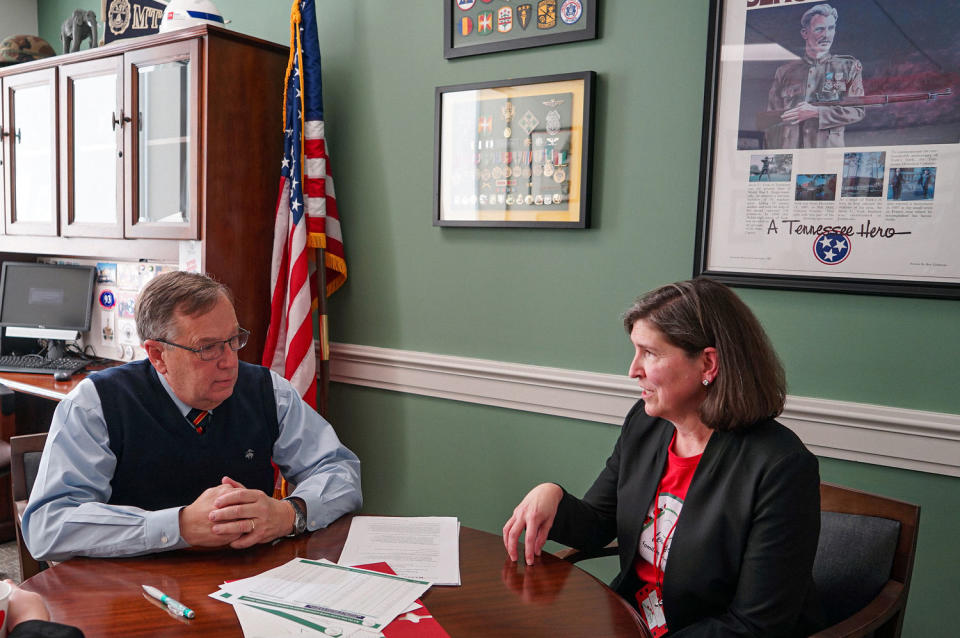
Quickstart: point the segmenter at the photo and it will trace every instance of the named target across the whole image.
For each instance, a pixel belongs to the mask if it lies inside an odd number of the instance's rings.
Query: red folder
[[[419,598],[416,602],[422,606],[411,612],[402,613],[385,627],[382,632],[386,638],[451,638],[448,634],[433,617],[429,610],[423,604]],[[354,567],[390,574],[396,574],[385,561],[372,564],[358,565]]]

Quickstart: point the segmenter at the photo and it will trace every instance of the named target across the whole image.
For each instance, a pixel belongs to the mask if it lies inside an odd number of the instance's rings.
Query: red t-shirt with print
[[[638,554],[633,567],[642,584],[656,584],[658,570],[653,561],[659,562],[659,569],[661,573],[666,569],[673,533],[690,484],[702,454],[689,457],[679,457],[674,453],[675,433],[668,449],[668,460],[654,500],[656,504],[656,520],[654,520],[654,503],[651,503],[641,531]],[[654,544],[654,531],[656,531],[656,541]]]

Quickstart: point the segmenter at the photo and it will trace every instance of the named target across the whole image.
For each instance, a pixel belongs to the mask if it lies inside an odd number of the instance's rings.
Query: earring
[[[709,386],[710,382],[710,380],[708,379],[703,379],[702,383],[704,387]]]

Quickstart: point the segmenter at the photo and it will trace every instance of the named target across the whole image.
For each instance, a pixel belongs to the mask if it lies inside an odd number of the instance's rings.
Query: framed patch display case
[[[587,228],[589,206],[593,100],[596,75],[593,71],[440,87],[436,89],[434,197],[434,226],[491,226]]]
[[[534,0],[509,2],[486,0],[444,0],[444,57],[448,59],[486,53],[593,39],[597,37],[597,0]]]

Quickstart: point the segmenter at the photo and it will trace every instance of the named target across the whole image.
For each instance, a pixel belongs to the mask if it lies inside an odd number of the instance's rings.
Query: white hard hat
[[[161,33],[203,24],[212,24],[221,26],[230,21],[224,19],[212,1],[208,0],[171,0],[164,9],[159,31]]]

